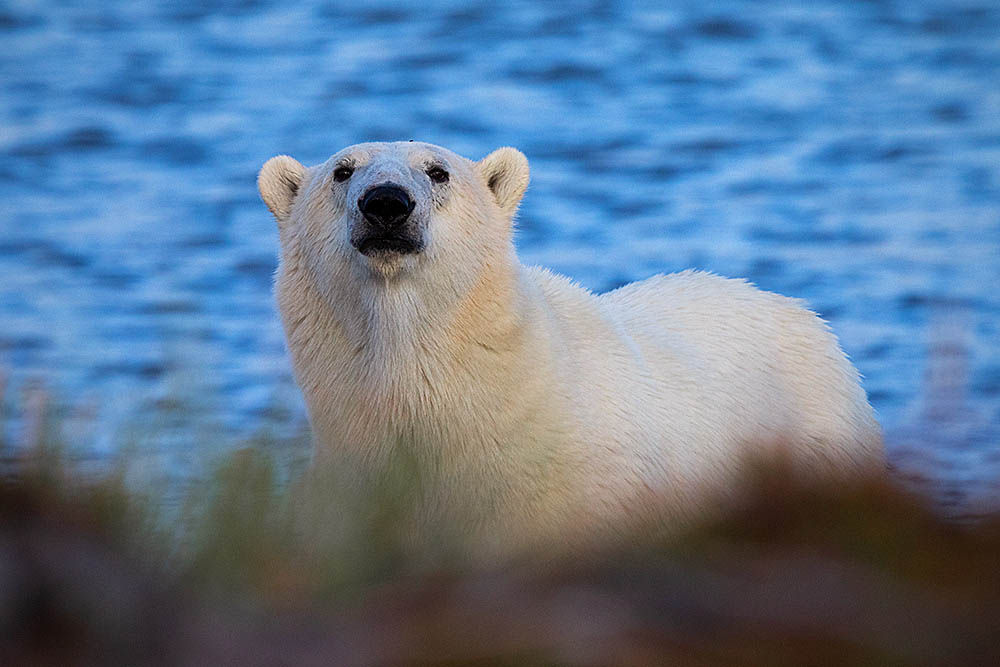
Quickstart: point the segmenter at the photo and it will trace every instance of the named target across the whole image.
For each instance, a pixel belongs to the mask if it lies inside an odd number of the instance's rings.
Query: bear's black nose
[[[414,207],[415,203],[404,189],[391,183],[370,188],[358,201],[358,207],[366,219],[374,225],[386,230],[390,230],[401,225],[408,218]]]

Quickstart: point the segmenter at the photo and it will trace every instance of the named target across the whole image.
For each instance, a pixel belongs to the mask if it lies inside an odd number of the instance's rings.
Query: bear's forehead
[[[433,159],[454,163],[466,160],[449,150],[433,144],[411,141],[401,141],[399,142],[370,142],[357,144],[344,148],[330,158],[329,163],[337,163],[343,161],[350,161],[370,163],[381,158],[411,162]]]

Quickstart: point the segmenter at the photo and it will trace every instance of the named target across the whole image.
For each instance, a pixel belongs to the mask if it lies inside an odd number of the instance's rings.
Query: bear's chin
[[[408,269],[415,268],[418,253],[383,252],[365,253],[358,252],[358,256],[363,262],[374,277],[383,280],[393,278]]]
[[[388,256],[395,256],[419,253],[422,249],[420,242],[404,237],[397,237],[372,237],[361,240],[355,246],[359,253],[373,259]]]
[[[400,236],[398,237],[372,237],[351,242],[359,256],[364,258],[363,262],[370,268],[375,275],[381,278],[388,278],[396,275],[402,270],[416,263],[416,258],[423,249],[423,243],[419,240]]]

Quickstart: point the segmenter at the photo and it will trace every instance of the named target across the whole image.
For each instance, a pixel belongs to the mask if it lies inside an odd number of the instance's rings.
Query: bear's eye
[[[446,183],[449,179],[449,173],[441,167],[435,166],[428,169],[426,173],[431,180],[436,183]]]
[[[339,182],[343,182],[349,179],[354,172],[354,168],[350,166],[341,166],[336,168],[333,174],[335,181]]]

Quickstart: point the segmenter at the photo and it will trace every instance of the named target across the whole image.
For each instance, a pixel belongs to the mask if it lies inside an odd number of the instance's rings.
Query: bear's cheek
[[[328,203],[313,203],[307,208],[298,224],[292,225],[289,236],[294,239],[292,243],[302,252],[311,255],[318,261],[332,261],[350,249],[350,232],[353,218],[345,210],[335,202]]]
[[[436,215],[431,217],[425,232],[426,246],[434,257],[445,258],[449,261],[465,263],[474,261],[479,254],[477,247],[477,230],[468,228],[451,216]]]

